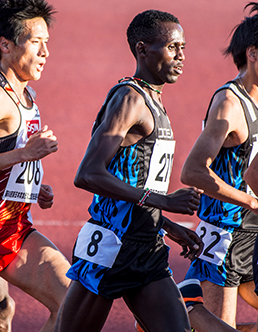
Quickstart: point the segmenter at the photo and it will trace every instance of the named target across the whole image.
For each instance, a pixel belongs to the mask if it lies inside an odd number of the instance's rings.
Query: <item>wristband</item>
[[[146,200],[149,196],[151,192],[151,190],[147,188],[146,188],[144,193],[143,196],[142,196],[137,204],[138,206],[142,206],[144,205]]]

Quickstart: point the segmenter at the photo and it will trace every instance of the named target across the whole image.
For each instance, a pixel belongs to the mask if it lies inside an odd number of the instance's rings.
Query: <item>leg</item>
[[[15,304],[14,300],[10,297],[8,289],[8,284],[4,279],[0,278],[0,332],[11,332],[11,325],[15,310]]]
[[[219,286],[208,281],[204,281],[201,285],[203,290],[204,300],[204,304],[207,309],[216,316],[218,317],[228,324],[235,328],[236,326],[236,316],[237,294],[237,287],[225,287]]]
[[[70,266],[68,262],[58,249],[44,236],[36,231],[34,231],[25,240],[21,249],[13,261],[0,273],[2,277],[12,284],[18,287],[36,299],[47,307],[50,312],[50,317],[44,326],[41,331],[43,332],[53,331],[56,318],[59,307],[70,283],[70,281],[65,275]]]
[[[220,319],[207,310],[202,304],[196,304],[195,306],[194,304],[194,309],[190,311],[189,316],[191,324],[198,332],[208,332],[206,331],[213,332],[234,332],[238,331],[230,326]]]
[[[105,322],[112,305],[113,300],[102,297],[91,292],[83,286],[80,282],[76,281],[72,281],[71,285],[60,308],[58,315],[57,324],[55,328],[55,332],[75,332],[92,331],[97,332],[101,330]]]
[[[258,297],[254,291],[255,290],[255,286],[254,281],[252,281],[245,283],[241,284],[238,288],[238,292],[245,302],[250,305],[257,310],[258,310]],[[237,325],[237,326],[240,331],[247,332],[251,332],[256,331],[256,328],[257,324],[255,323],[251,323],[249,324],[241,324]]]
[[[155,281],[135,290],[128,292],[124,298],[127,305],[134,315],[147,332],[169,332],[173,329],[173,332],[182,332],[191,331],[191,330],[183,299],[177,287],[172,278],[167,278]]]

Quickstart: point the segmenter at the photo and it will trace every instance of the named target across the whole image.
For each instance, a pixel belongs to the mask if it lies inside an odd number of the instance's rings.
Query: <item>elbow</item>
[[[75,177],[74,182],[75,187],[89,191],[90,191],[92,180],[91,180],[92,178],[89,173],[85,172],[82,173],[79,169]]]
[[[181,182],[186,185],[192,185],[192,173],[187,167],[183,166],[180,178]]]

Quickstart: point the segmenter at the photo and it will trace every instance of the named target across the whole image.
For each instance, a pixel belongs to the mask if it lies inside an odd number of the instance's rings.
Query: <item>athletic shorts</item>
[[[255,292],[258,296],[258,237],[256,237],[255,248],[254,246],[253,261],[253,271],[255,286]]]
[[[169,247],[165,244],[162,236],[158,234],[156,238],[145,242],[128,239],[123,239],[121,248],[111,269],[79,258],[74,257],[73,264],[66,274],[70,279],[79,281],[88,289],[94,293],[110,299],[114,299],[122,297],[125,294],[132,289],[143,286],[153,281],[156,281],[173,275],[168,265],[168,261]]]
[[[207,280],[218,285],[228,287],[238,287],[240,284],[254,280],[253,273],[253,268],[252,264],[253,258],[254,246],[257,235],[257,232],[245,230],[234,230],[232,234],[232,242],[231,242],[222,265],[216,265],[199,258],[195,259],[191,264],[187,273],[185,279],[196,278],[202,281]]]
[[[27,236],[33,231],[36,230],[32,227],[32,223],[26,218],[24,217],[17,220],[12,220],[12,223],[0,225],[0,271],[7,267],[14,259],[21,248],[22,245]]]

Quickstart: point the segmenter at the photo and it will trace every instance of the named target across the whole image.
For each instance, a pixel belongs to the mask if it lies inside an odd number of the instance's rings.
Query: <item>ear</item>
[[[5,53],[9,53],[10,49],[9,47],[10,41],[6,39],[7,38],[1,36],[0,39],[0,48],[1,52]]]
[[[258,52],[257,48],[254,47],[256,46],[251,46],[247,48],[246,53],[247,58],[251,61],[254,62],[258,60],[257,55],[257,50]]]
[[[137,41],[136,47],[135,45],[137,55],[141,56],[139,57],[144,57],[146,54],[146,44],[144,42],[140,41],[138,43]]]

